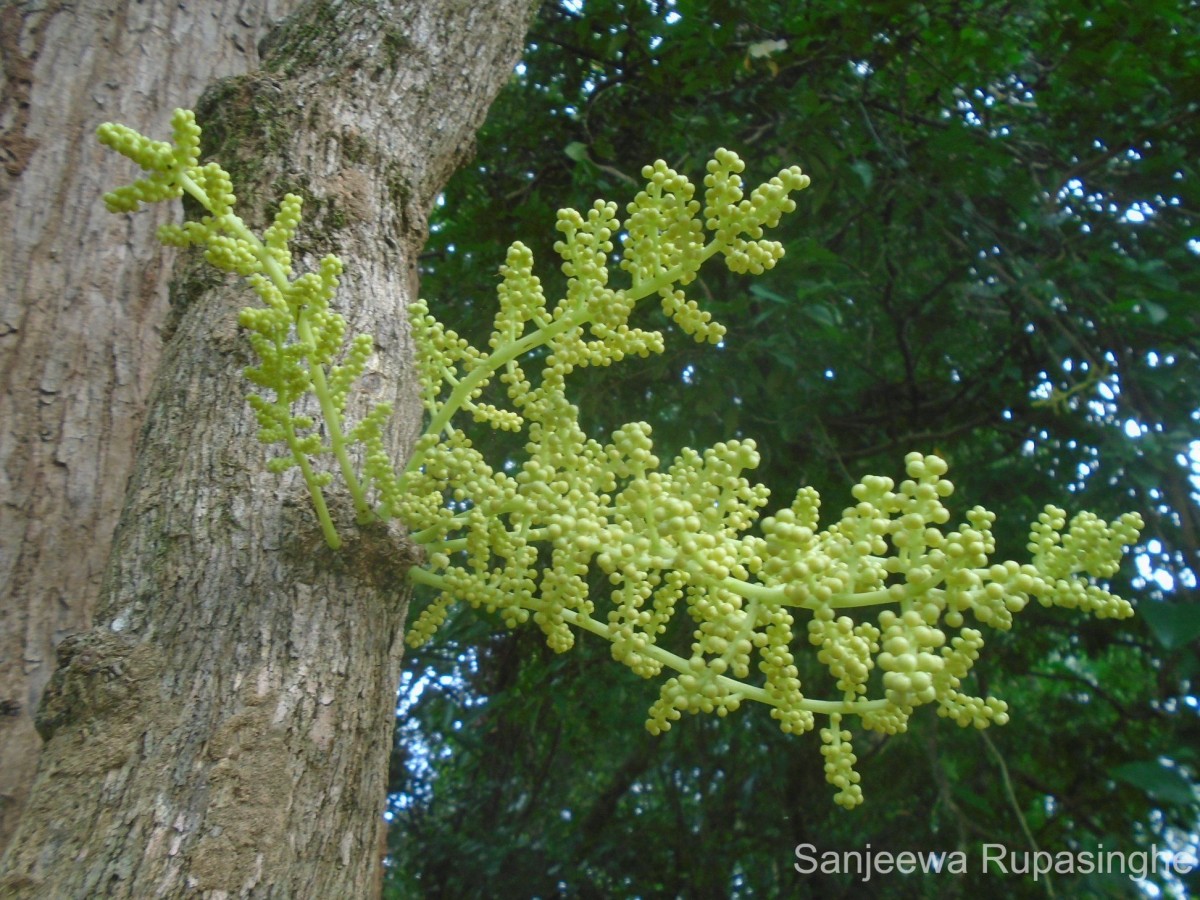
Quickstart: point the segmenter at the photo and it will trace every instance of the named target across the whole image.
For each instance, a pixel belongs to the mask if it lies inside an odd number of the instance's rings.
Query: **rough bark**
[[[403,576],[411,560],[396,529],[355,527],[349,514],[338,514],[343,549],[325,547],[301,483],[267,474],[240,372],[250,359],[235,324],[236,309],[253,300],[241,287],[185,264],[171,287],[177,313],[155,385],[93,629],[65,639],[37,721],[46,743],[27,810],[6,857],[0,893],[21,897],[366,897],[378,892],[388,756],[407,594]],[[218,83],[202,101],[200,122],[243,197],[299,192],[307,202],[300,266],[335,248],[350,266],[338,297],[352,329],[374,333],[378,350],[365,381],[370,400],[391,400],[398,409],[392,441],[399,459],[420,422],[403,309],[415,292],[416,258],[426,233],[426,215],[448,174],[465,159],[489,101],[512,70],[531,9],[528,0],[401,1],[307,2],[263,46],[262,71]]]
[[[54,646],[66,634],[88,627],[133,460],[133,446],[161,348],[160,332],[166,313],[166,282],[174,252],[154,246],[154,228],[180,214],[164,206],[142,217],[124,221],[107,213],[98,198],[127,172],[128,165],[90,138],[98,124],[112,117],[142,129],[160,128],[175,106],[193,106],[208,81],[256,67],[257,43],[270,23],[282,17],[298,0],[252,0],[215,4],[84,0],[72,3],[0,2],[0,246],[0,525],[0,853],[8,843],[33,778],[41,741],[33,726],[33,711],[54,668]]]

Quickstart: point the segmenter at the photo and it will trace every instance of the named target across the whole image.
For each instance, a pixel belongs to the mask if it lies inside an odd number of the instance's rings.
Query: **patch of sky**
[[[452,696],[461,709],[471,709],[487,704],[487,698],[472,694],[469,690],[466,675],[478,672],[478,654],[475,648],[467,647],[457,653],[452,669],[447,672],[428,667],[420,671],[404,670],[401,675],[397,698],[396,712],[401,739],[407,751],[405,762],[413,789],[412,793],[402,792],[390,795],[384,817],[391,822],[400,811],[407,809],[418,802],[429,802],[436,774],[434,762],[447,759],[453,754],[449,748],[421,730],[416,717],[411,715],[412,708],[429,692],[438,692]]]

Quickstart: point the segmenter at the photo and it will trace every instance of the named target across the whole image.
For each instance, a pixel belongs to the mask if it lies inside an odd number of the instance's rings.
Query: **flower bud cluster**
[[[296,466],[302,470],[330,543],[338,543],[319,491],[332,481],[332,473],[314,471],[311,459],[322,454],[334,454],[361,512],[368,508],[345,447],[358,440],[367,445],[367,473],[384,494],[395,494],[395,475],[391,464],[382,460],[381,422],[390,413],[386,405],[375,408],[346,436],[341,423],[351,385],[361,376],[374,353],[371,335],[355,335],[346,347],[346,320],[329,307],[342,275],[342,262],[331,254],[321,260],[316,271],[293,278],[291,243],[301,219],[301,198],[290,193],[284,197],[275,218],[259,239],[235,212],[236,200],[229,174],[215,161],[199,166],[200,129],[191,110],[176,110],[173,116],[174,143],[154,141],[125,126],[106,122],[98,128],[98,139],[138,163],[148,175],[105,196],[107,207],[114,212],[134,212],[140,205],[189,194],[207,211],[199,220],[161,226],[158,237],[169,246],[202,246],[206,260],[218,269],[245,277],[264,305],[242,309],[238,317],[260,362],[244,370],[247,380],[268,392],[247,397],[260,426],[259,438],[266,443],[284,442],[288,452],[269,461],[268,467],[277,473]],[[320,430],[311,415],[296,413],[296,405],[315,394],[324,422]]]
[[[1056,605],[1091,612],[1101,618],[1125,618],[1133,614],[1132,606],[1124,599],[1112,594],[1090,579],[1111,577],[1118,571],[1122,548],[1135,542],[1143,524],[1140,514],[1126,513],[1110,525],[1086,510],[1074,516],[1068,525],[1065,511],[1048,505],[1030,529],[1028,549],[1032,555],[1037,582],[1032,591],[1044,606]],[[1088,579],[1079,579],[1078,574],[1088,575]]]
[[[869,475],[851,491],[856,502],[822,530],[817,492],[807,488],[753,532],[768,492],[744,476],[759,463],[753,441],[727,441],[701,453],[686,449],[666,467],[653,451],[650,426],[634,422],[615,431],[604,446],[586,436],[565,393],[566,377],[576,368],[661,351],[661,336],[627,327],[636,299],[658,294],[668,315],[699,340],[718,340],[724,330],[682,293],[704,261],[720,252],[734,271],[761,272],[775,264],[783,249],[761,235],[795,206],[787,195],[808,182],[797,170],[787,170],[744,197],[737,156],[720,150],[709,166],[703,223],[692,184],[660,162],[643,170],[648,183],[618,223],[613,203],[596,202],[587,214],[559,211],[557,249],[569,280],[565,296],[550,313],[527,246],[514,244],[501,271],[500,305],[487,353],[475,350],[417,305],[413,320],[422,362],[423,396],[436,425],[406,473],[402,513],[434,553],[428,581],[444,591],[410,633],[410,641],[426,640],[454,597],[503,615],[511,625],[530,614],[556,650],[572,646],[572,625],[608,637],[614,658],[648,679],[671,669],[648,713],[647,729],[660,734],[686,713],[730,714],[749,698],[765,703],[788,734],[813,730],[817,713],[832,717],[821,732],[827,777],[847,808],[863,800],[846,716],[858,715],[862,728],[892,734],[904,731],[915,707],[931,703],[956,723],[980,727],[1008,720],[1004,701],[969,695],[965,689],[984,639],[966,620],[1005,630],[1030,598],[1116,616],[1129,615],[1128,605],[1091,582],[1112,575],[1141,522],[1133,515],[1110,525],[1083,513],[1066,532],[1062,512],[1048,509],[1031,532],[1032,564],[992,563],[994,515],[977,507],[954,529],[944,502],[954,492],[943,459],[914,453],[905,458],[905,481]],[[442,425],[459,408],[497,427],[527,433],[526,458],[516,475],[494,472],[460,432]],[[835,700],[806,698],[793,652],[795,617],[803,611],[818,660],[828,669]],[[614,234],[626,234],[620,265],[632,282],[622,290],[608,284]],[[682,654],[669,625],[682,600],[693,628],[691,647]],[[507,410],[481,404],[482,389],[497,370],[512,407]],[[590,595],[589,573],[604,575],[611,594],[604,605]],[[452,513],[439,501],[447,495],[470,508]],[[531,375],[528,350],[546,347]]]
[[[775,228],[783,214],[793,212],[797,206],[788,194],[806,188],[811,180],[794,165],[753,190],[749,199],[744,197],[740,175],[746,165],[734,152],[719,149],[707,165],[708,173],[704,180],[706,188],[705,225],[715,235],[722,248],[728,268],[735,273],[756,275],[772,268],[783,255],[782,243],[762,239],[764,228]]]
[[[172,114],[173,143],[153,140],[124,125],[113,123],[104,123],[98,127],[97,136],[101,143],[131,159],[147,172],[147,176],[105,195],[103,200],[110,212],[134,212],[142,205],[180,197],[183,191],[182,178],[197,168],[200,150],[200,130],[191,111],[176,109]]]
[[[821,729],[820,734],[822,742],[821,753],[825,760],[824,768],[827,782],[838,789],[834,796],[834,802],[846,809],[851,809],[863,803],[863,793],[860,785],[861,775],[853,768],[858,759],[853,750],[852,733],[847,729],[841,728],[841,715],[836,713],[830,716],[829,727]]]
[[[440,591],[408,630],[412,644],[431,638],[457,601],[499,615],[510,628],[532,619],[556,651],[569,649],[579,628],[609,639],[613,657],[647,679],[669,672],[648,712],[647,729],[661,734],[686,713],[731,714],[749,700],[765,703],[785,733],[814,731],[818,714],[830,719],[820,733],[827,780],[847,809],[863,802],[849,718],[870,732],[901,733],[916,707],[929,704],[960,725],[982,728],[1009,718],[1003,700],[970,695],[971,670],[985,641],[977,625],[1006,630],[1030,599],[1116,618],[1132,615],[1132,606],[1095,582],[1112,576],[1143,523],[1132,513],[1112,523],[1048,506],[1029,530],[1030,563],[994,562],[993,514],[977,506],[955,527],[945,501],[954,494],[943,459],[912,452],[905,458],[905,480],[866,476],[837,520],[822,528],[818,493],[802,487],[789,506],[760,521],[768,490],[747,477],[760,460],[753,440],[730,440],[701,452],[687,449],[667,464],[655,454],[649,424],[621,426],[603,443],[586,435],[565,389],[573,370],[663,351],[663,335],[628,324],[638,301],[655,296],[679,327],[700,341],[719,341],[725,330],[683,293],[705,261],[720,253],[734,272],[758,274],[774,266],[784,249],[763,234],[796,206],[788,194],[809,184],[798,168],[787,169],[744,196],[739,157],[722,149],[708,165],[703,209],[690,182],[660,161],[642,171],[648,183],[618,220],[616,204],[598,200],[585,214],[563,209],[556,220],[567,290],[551,310],[526,246],[515,243],[501,269],[499,307],[486,351],[439,323],[422,301],[410,306],[423,402],[431,421],[399,477],[382,446],[387,407],[377,407],[344,435],[339,424],[349,390],[373,353],[368,335],[346,341],[344,320],[329,308],[342,265],[328,256],[316,272],[292,279],[289,244],[300,220],[300,200],[289,195],[260,241],[235,216],[233,191],[219,165],[198,166],[195,122],[180,114],[174,146],[152,142],[118,125],[102,128],[104,140],[151,170],[149,178],[111,195],[110,207],[122,210],[187,189],[211,215],[163,233],[173,243],[202,245],[214,265],[246,276],[264,302],[239,317],[261,361],[245,375],[275,396],[251,395],[264,441],[286,443],[290,453],[268,464],[274,470],[300,465],[322,517],[321,489],[332,476],[311,470],[311,457],[334,452],[357,503],[363,495],[343,450],[348,441],[365,445],[364,474],[377,491],[376,515],[402,518],[430,561],[409,576]],[[463,412],[495,429],[524,434],[524,457],[494,469],[454,418]],[[802,684],[794,631],[799,617],[828,677]],[[319,401],[328,444],[294,408],[311,392]],[[615,240],[624,235],[619,261],[629,286],[609,285]],[[596,579],[605,581],[608,596],[592,596]]]

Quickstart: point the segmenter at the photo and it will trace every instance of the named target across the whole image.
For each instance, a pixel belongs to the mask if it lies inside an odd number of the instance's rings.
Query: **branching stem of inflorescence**
[[[703,264],[720,255],[735,274],[761,274],[783,258],[783,246],[763,236],[797,206],[789,196],[809,183],[794,166],[745,194],[737,155],[720,149],[708,164],[702,204],[691,181],[659,162],[642,170],[647,184],[619,218],[616,204],[597,201],[586,215],[561,209],[557,225],[568,292],[549,309],[526,246],[513,244],[502,269],[496,326],[485,354],[439,323],[420,300],[409,309],[428,426],[400,473],[384,448],[383,425],[391,409],[380,404],[349,425],[346,394],[374,351],[369,335],[344,340],[345,320],[329,308],[343,266],[327,255],[316,272],[292,279],[290,242],[300,219],[300,198],[287,194],[273,223],[260,238],[236,215],[229,175],[215,163],[199,166],[199,130],[190,111],[175,111],[173,144],[154,141],[120,125],[102,125],[99,137],[150,173],[104,198],[114,213],[189,193],[212,215],[159,231],[168,244],[202,246],[213,265],[246,277],[264,302],[238,318],[261,361],[245,376],[272,395],[249,394],[266,444],[283,443],[288,453],[267,462],[273,472],[299,467],[328,545],[341,544],[322,491],[338,473],[361,521],[399,516],[430,560],[408,578],[439,593],[408,628],[410,644],[430,639],[457,602],[500,615],[509,627],[532,619],[555,650],[565,651],[581,630],[609,640],[613,657],[646,679],[669,673],[648,713],[647,729],[660,734],[687,713],[734,713],[745,700],[767,705],[785,733],[813,731],[818,714],[826,777],[847,809],[863,802],[848,717],[862,730],[891,734],[904,731],[915,708],[928,703],[960,725],[981,728],[1008,721],[1005,701],[970,694],[971,669],[984,643],[980,625],[1005,631],[1030,600],[1119,619],[1132,614],[1131,605],[1104,587],[1143,524],[1135,513],[1110,522],[1048,506],[1029,527],[1029,562],[994,562],[993,514],[977,506],[956,526],[944,502],[953,492],[945,460],[917,452],[905,456],[905,480],[866,475],[852,490],[853,503],[822,527],[816,491],[801,487],[790,505],[762,518],[769,492],[745,476],[760,462],[753,440],[729,440],[701,452],[685,449],[667,466],[654,453],[649,424],[628,422],[602,442],[585,434],[563,385],[572,370],[663,352],[663,334],[628,324],[637,302],[658,295],[665,314],[696,341],[720,342],[725,331],[683,291]],[[467,415],[496,429],[525,432],[525,458],[495,469],[457,424]],[[801,629],[839,699],[809,698],[796,652],[798,616]],[[607,287],[616,236],[631,285],[620,291]],[[508,408],[482,401],[483,390],[499,375]],[[671,624],[682,605],[693,627],[690,648]],[[296,410],[309,393],[315,396],[322,425]]]

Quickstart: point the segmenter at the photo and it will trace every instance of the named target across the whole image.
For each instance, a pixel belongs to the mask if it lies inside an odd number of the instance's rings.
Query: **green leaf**
[[[1138,615],[1145,619],[1152,633],[1162,646],[1170,651],[1186,645],[1200,637],[1200,603],[1185,603],[1147,602],[1140,604],[1137,610]]]
[[[749,290],[751,294],[757,297],[781,304],[789,304],[789,299],[774,291],[765,285],[760,283],[755,283],[750,286]]]
[[[830,303],[819,303],[805,306],[802,310],[806,316],[824,327],[833,328],[839,327],[842,323],[841,312]]]
[[[862,181],[864,186],[868,191],[872,187],[874,180],[874,172],[872,166],[864,160],[859,160],[850,164],[850,168],[857,174]]]
[[[1161,305],[1155,302],[1148,300],[1142,300],[1142,305],[1151,323],[1155,325],[1161,324],[1168,316],[1167,310]]]
[[[1111,776],[1142,790],[1152,797],[1163,802],[1181,805],[1195,804],[1197,798],[1192,784],[1178,768],[1165,765],[1158,761],[1144,761],[1121,765],[1108,770]]]

